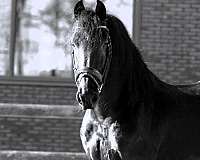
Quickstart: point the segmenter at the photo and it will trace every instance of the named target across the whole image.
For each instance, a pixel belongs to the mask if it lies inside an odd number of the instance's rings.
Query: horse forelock
[[[96,30],[101,24],[101,23],[100,19],[96,16],[95,12],[94,12],[90,10],[83,10],[81,14],[78,19],[76,19],[73,25],[72,34],[71,42],[72,40],[74,43],[78,43],[80,42],[84,43],[85,47],[91,48],[98,47],[99,44],[102,40],[101,34],[95,32],[95,28]]]

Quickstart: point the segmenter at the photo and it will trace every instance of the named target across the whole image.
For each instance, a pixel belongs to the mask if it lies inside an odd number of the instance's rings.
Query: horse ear
[[[83,10],[85,10],[85,8],[82,0],[81,0],[75,5],[74,10],[74,15],[76,19],[77,19],[79,15],[80,15]]]
[[[103,20],[102,21],[106,19],[106,9],[104,4],[99,0],[97,0],[96,13],[99,17],[101,19],[99,20]]]

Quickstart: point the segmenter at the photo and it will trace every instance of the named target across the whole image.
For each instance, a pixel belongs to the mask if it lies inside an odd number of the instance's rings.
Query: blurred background
[[[79,136],[79,130],[83,114],[79,110],[75,99],[76,89],[73,79],[71,57],[71,48],[67,42],[69,39],[73,20],[72,19],[73,8],[77,0],[0,0],[0,159],[15,159],[16,152],[9,151],[23,151],[18,154],[20,160],[24,158],[25,153],[36,151],[40,151],[41,155],[33,154],[37,157],[43,156],[43,158],[51,156],[55,159],[54,152],[58,160],[58,154],[62,157],[66,158],[66,154],[73,159],[83,159],[83,151]],[[113,14],[122,20],[135,44],[140,50],[144,60],[148,67],[161,79],[166,82],[173,84],[186,84],[199,81],[200,79],[200,0],[185,1],[177,0],[104,0],[108,13]],[[192,93],[200,94],[198,87],[195,86]],[[51,155],[47,154],[51,151]]]
[[[68,78],[72,78],[72,68],[70,50],[71,49],[66,42],[70,36],[70,32],[72,24],[72,20],[73,6],[76,4],[77,0],[43,0],[39,2],[34,0],[1,0],[0,5],[0,25],[1,29],[0,34],[0,75],[6,76],[10,74],[16,76],[56,76]],[[132,34],[132,22],[133,20],[132,15],[133,5],[131,0],[113,0],[105,2],[109,13],[115,14],[117,16],[125,22],[131,36]]]

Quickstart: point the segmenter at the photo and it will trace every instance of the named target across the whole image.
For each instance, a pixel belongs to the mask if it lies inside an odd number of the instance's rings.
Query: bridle
[[[109,35],[109,29],[105,26],[100,26],[97,28],[102,28],[107,30],[108,34],[108,37],[105,43],[106,43],[107,46],[106,51],[106,58],[102,74],[98,69],[91,67],[87,67],[85,66],[81,68],[76,68],[76,63],[74,57],[74,56],[72,53],[73,67],[75,81],[77,86],[79,86],[80,82],[83,77],[88,77],[92,79],[96,84],[98,88],[98,92],[101,93],[103,86],[105,83],[105,82],[109,69],[112,57],[112,46],[111,39]]]

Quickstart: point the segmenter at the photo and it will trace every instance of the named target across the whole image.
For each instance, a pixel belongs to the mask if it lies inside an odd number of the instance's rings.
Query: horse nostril
[[[87,86],[79,86],[78,91],[76,95],[76,99],[82,108],[84,110],[89,109],[93,109],[95,104],[97,103],[98,98],[98,94],[97,92],[92,89],[94,88],[90,88]]]
[[[98,99],[98,96],[97,95],[93,95],[92,100],[93,103],[96,103]]]

